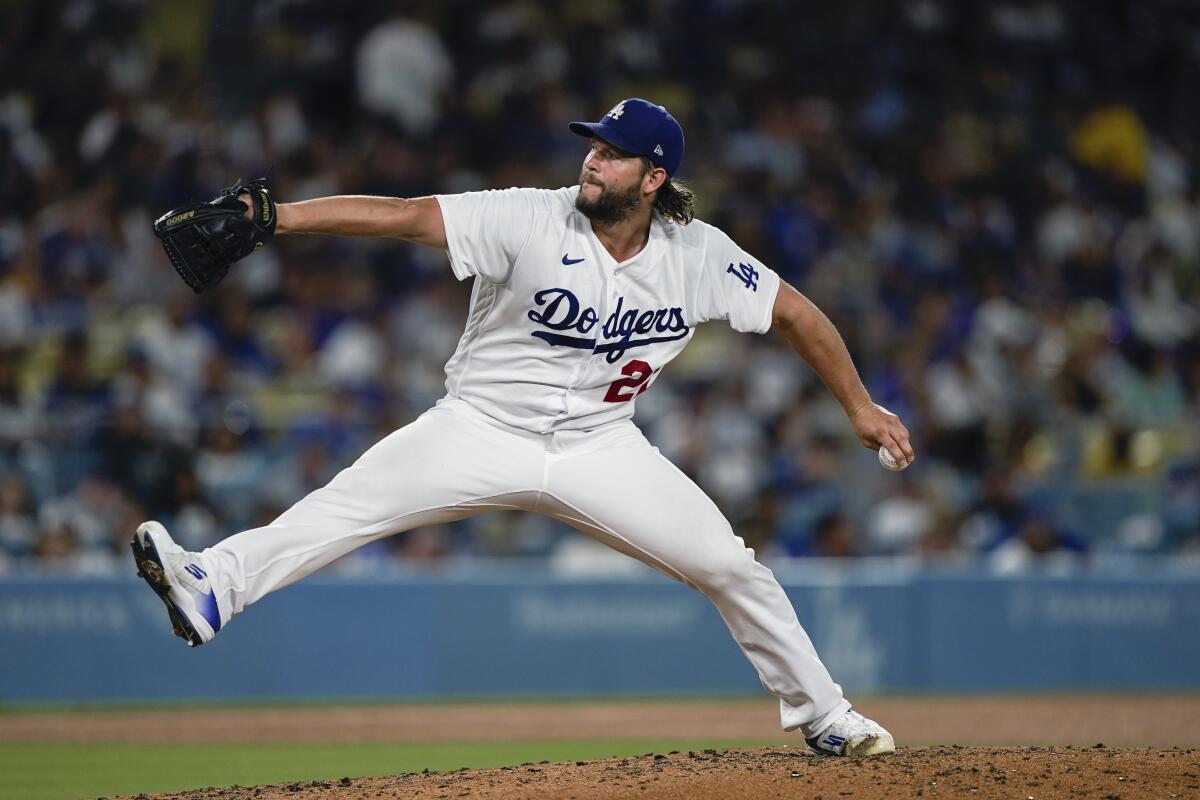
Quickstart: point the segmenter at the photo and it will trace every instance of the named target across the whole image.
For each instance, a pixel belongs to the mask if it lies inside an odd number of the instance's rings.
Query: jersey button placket
[[[611,295],[610,306],[615,307],[618,299],[621,293],[620,283],[621,285],[620,273],[615,270],[611,277]],[[619,326],[619,319],[617,322]]]
[[[598,346],[603,340],[603,329],[610,311],[614,306],[618,295],[614,279],[609,275],[603,279],[603,285],[600,297],[603,305],[597,325],[596,341]],[[600,368],[603,357],[601,353],[595,352],[593,356],[593,362]]]

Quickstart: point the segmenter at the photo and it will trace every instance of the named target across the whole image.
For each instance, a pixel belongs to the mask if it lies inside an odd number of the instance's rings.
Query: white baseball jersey
[[[475,278],[466,330],[446,368],[448,395],[465,400],[503,423],[538,433],[592,428],[633,415],[635,400],[689,341],[698,323],[726,319],[736,331],[767,332],[780,278],[718,229],[699,220],[683,227],[655,217],[646,246],[634,257],[618,265],[597,238],[588,219],[574,207],[578,186],[554,190],[512,189],[439,196],[454,275]]]

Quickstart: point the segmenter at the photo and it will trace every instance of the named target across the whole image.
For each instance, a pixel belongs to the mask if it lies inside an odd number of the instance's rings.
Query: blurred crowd
[[[341,193],[412,196],[516,185],[552,187],[574,184],[585,149],[566,121],[598,118],[620,97],[643,96],[670,107],[688,134],[681,177],[698,193],[698,211],[814,300],[837,323],[876,401],[902,415],[920,458],[905,473],[886,473],[854,439],[840,407],[780,337],[743,335],[710,323],[638,403],[637,421],[656,445],[709,492],[760,558],[894,556],[983,562],[1001,570],[1080,563],[1114,553],[1200,554],[1200,111],[1200,7],[1170,2],[1030,2],[709,0],[426,2],[383,4],[260,0],[153,3],[136,0],[0,3],[0,572],[126,573],[128,538],[138,522],[156,517],[192,550],[268,521],[442,396],[442,367],[463,330],[469,286],[454,282],[444,254],[388,241],[288,236],[236,266],[219,290],[194,297],[176,277],[151,232],[152,219],[175,204],[208,197],[235,179],[266,175],[281,201]],[[390,538],[352,556],[342,569],[432,568],[487,557],[544,557],[565,573],[621,568],[595,544],[535,515],[495,514]]]

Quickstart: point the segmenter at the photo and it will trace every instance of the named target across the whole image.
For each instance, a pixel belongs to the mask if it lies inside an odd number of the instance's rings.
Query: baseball
[[[891,471],[900,471],[906,468],[908,464],[902,464],[896,460],[889,450],[885,447],[880,447],[878,454],[878,458],[881,465],[885,468]]]

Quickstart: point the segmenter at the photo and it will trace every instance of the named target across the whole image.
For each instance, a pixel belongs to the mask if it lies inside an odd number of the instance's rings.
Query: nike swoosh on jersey
[[[572,265],[583,262],[585,258],[574,259],[570,259],[568,254],[564,254],[562,261],[562,265]]]

